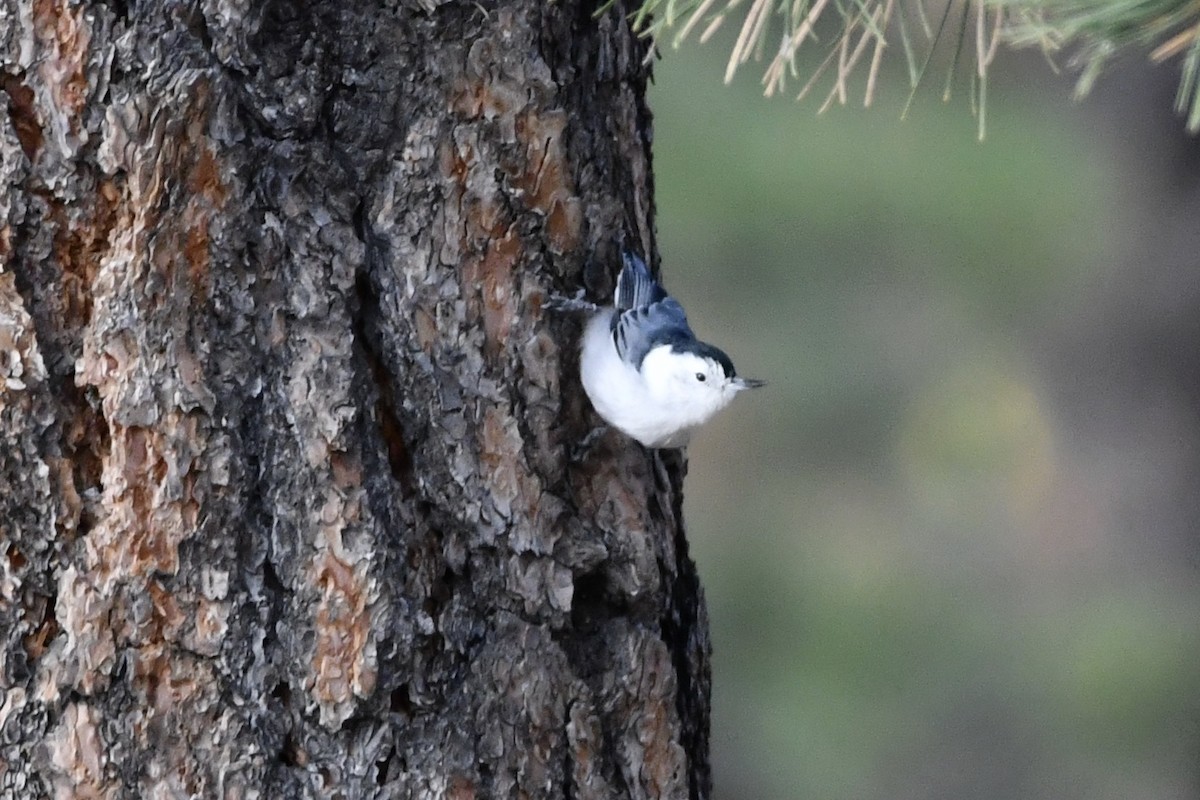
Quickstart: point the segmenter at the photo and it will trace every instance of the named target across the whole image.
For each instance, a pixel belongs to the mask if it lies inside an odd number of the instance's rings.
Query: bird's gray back
[[[696,340],[689,326],[682,305],[667,294],[653,277],[644,261],[634,254],[627,252],[623,254],[623,268],[618,278],[615,302],[617,312],[611,320],[612,335],[619,356],[627,363],[640,368],[645,356],[655,347],[666,343],[678,348]]]
[[[689,341],[695,341],[695,337],[689,326],[682,305],[672,298],[666,297],[660,301],[645,307],[620,312],[614,316],[611,325],[616,348],[621,359],[639,368],[647,353],[655,347],[664,344],[678,346]]]

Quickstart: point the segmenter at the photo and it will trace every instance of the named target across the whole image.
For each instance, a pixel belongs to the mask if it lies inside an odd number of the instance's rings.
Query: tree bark
[[[609,297],[621,238],[650,253],[653,243],[647,45],[630,32],[621,3],[604,14],[578,0],[379,1],[355,7],[311,2],[0,0],[0,173],[0,791],[6,797],[708,797],[709,643],[704,605],[680,521],[682,457],[650,453],[612,431],[578,458],[571,451],[597,422],[576,379],[578,321],[544,312],[545,295],[586,286],[597,300]]]

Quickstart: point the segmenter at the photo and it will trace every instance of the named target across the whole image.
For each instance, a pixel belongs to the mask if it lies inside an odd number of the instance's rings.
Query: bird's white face
[[[673,351],[668,347],[658,347],[646,355],[641,371],[652,397],[674,408],[690,424],[699,424],[728,404],[745,385],[740,381],[727,377],[721,364],[714,360],[691,353]]]

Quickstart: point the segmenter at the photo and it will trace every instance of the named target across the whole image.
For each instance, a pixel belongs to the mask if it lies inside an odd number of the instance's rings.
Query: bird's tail
[[[648,306],[666,297],[666,293],[654,278],[645,262],[633,252],[625,251],[623,255],[623,267],[617,282],[615,305],[619,312]]]

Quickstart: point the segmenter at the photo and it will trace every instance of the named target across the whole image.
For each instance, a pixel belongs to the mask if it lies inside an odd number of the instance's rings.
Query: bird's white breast
[[[716,395],[702,398],[673,395],[661,381],[648,383],[638,369],[621,359],[612,340],[610,323],[613,312],[608,310],[594,316],[589,322],[583,336],[580,369],[583,386],[597,413],[610,424],[648,447],[681,447],[687,444],[693,430],[729,401]],[[646,356],[645,368],[652,369],[656,360],[663,355],[653,351]]]

